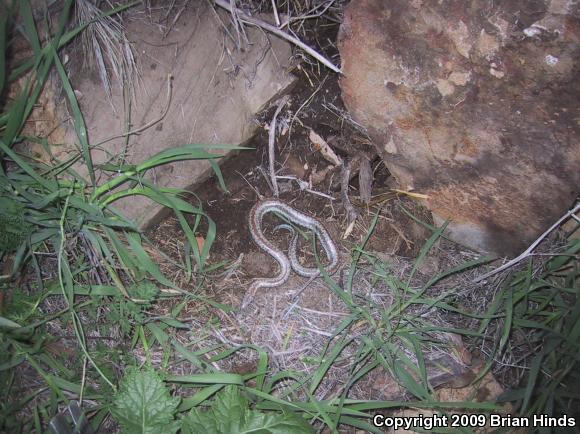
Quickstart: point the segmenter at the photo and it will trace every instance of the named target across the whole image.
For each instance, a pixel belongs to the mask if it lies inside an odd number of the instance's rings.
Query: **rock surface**
[[[580,34],[580,10],[577,2],[560,0],[497,2],[374,0],[353,0],[346,8],[339,39],[344,74],[341,83],[344,102],[356,121],[366,127],[379,153],[402,188],[429,194],[427,204],[437,221],[451,219],[450,234],[455,240],[478,250],[503,254],[515,254],[531,242],[570,206],[580,191],[580,130],[578,122]]]
[[[161,117],[167,106],[168,76],[172,76],[173,92],[167,113],[161,121],[137,135],[131,136],[127,146],[123,137],[108,141],[91,152],[96,164],[106,162],[110,157],[126,152],[128,164],[138,163],[168,148],[191,143],[241,145],[253,135],[257,127],[252,118],[272,100],[289,89],[296,79],[286,71],[291,52],[290,44],[254,28],[245,29],[249,43],[237,50],[231,38],[224,33],[223,24],[229,24],[229,15],[220,11],[214,12],[207,2],[194,2],[183,13],[166,36],[144,17],[126,22],[126,34],[131,41],[140,69],[139,81],[135,85],[135,98],[130,109],[131,129],[136,129]],[[90,141],[93,145],[127,130],[122,91],[113,87],[112,106],[107,98],[97,74],[82,70],[70,75],[86,121]],[[192,160],[161,166],[149,172],[147,176],[160,187],[188,188],[200,182],[212,172],[208,162]],[[152,221],[161,208],[144,197],[139,196],[115,202],[115,206],[144,227]],[[65,143],[78,143],[70,123]]]

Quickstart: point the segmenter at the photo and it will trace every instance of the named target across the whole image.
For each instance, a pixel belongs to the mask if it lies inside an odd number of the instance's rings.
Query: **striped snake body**
[[[290,260],[285,253],[271,243],[264,235],[262,229],[262,222],[265,215],[272,212],[284,217],[289,221],[315,233],[319,240],[330,262],[325,270],[330,274],[334,273],[338,267],[339,259],[336,247],[332,239],[324,227],[318,220],[303,213],[276,199],[270,199],[257,202],[250,211],[249,218],[249,228],[253,239],[258,246],[274,258],[279,263],[279,271],[276,276],[269,278],[258,278],[253,281],[243,304],[245,306],[260,288],[279,286],[286,282],[292,268],[298,274],[305,277],[316,277],[319,273],[319,269],[305,267],[300,264],[297,257],[297,243],[298,237],[293,227],[286,224],[279,225],[276,229],[286,229],[292,232],[292,239],[289,250]]]

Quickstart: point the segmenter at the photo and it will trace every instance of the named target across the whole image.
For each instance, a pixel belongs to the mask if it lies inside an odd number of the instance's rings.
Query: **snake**
[[[279,266],[279,273],[273,277],[254,279],[242,304],[246,306],[260,288],[272,288],[284,284],[288,279],[292,268],[298,274],[305,277],[316,277],[319,273],[318,268],[310,268],[302,266],[299,262],[297,256],[297,242],[298,236],[292,226],[286,224],[278,225],[276,229],[287,229],[293,234],[289,250],[290,260],[285,253],[274,245],[267,239],[262,230],[262,222],[265,215],[269,213],[275,213],[286,218],[290,222],[313,232],[318,238],[330,262],[326,268],[327,274],[333,274],[339,266],[339,257],[335,244],[322,223],[315,219],[295,209],[278,199],[268,199],[257,202],[249,212],[249,229],[254,242],[263,250],[275,259]]]

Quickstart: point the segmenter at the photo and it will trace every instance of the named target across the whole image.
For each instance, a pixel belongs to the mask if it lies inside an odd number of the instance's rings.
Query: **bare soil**
[[[284,176],[292,176],[306,181],[321,173],[328,172],[325,178],[312,189],[333,197],[332,200],[301,190],[296,181],[279,181],[281,192],[280,199],[320,220],[338,245],[342,255],[347,256],[352,247],[363,242],[375,213],[381,208],[381,215],[366,249],[413,258],[431,233],[407,216],[400,208],[405,207],[416,215],[428,220],[428,215],[417,202],[407,199],[399,199],[375,207],[359,207],[361,216],[352,234],[346,239],[342,239],[346,227],[344,210],[340,200],[340,168],[333,168],[312,145],[308,138],[310,128],[331,143],[349,144],[350,148],[343,146],[351,155],[335,147],[343,158],[353,157],[357,147],[363,151],[369,151],[368,142],[362,133],[345,118],[336,77],[327,75],[318,89],[304,82],[292,93],[292,102],[279,117],[277,124],[288,131],[277,139],[277,174]],[[267,173],[268,124],[274,110],[268,110],[257,121],[264,127],[247,145],[250,149],[241,151],[222,162],[221,168],[228,191],[223,191],[214,176],[195,188],[190,203],[201,207],[217,225],[217,236],[210,253],[210,264],[232,263],[241,258],[242,285],[237,284],[222,292],[221,298],[235,305],[241,300],[250,281],[254,278],[272,275],[276,272],[276,263],[253,243],[247,224],[248,212],[258,199],[272,196]],[[176,259],[184,253],[175,246],[183,246],[185,238],[176,217],[162,213],[149,228],[148,235],[163,251]],[[384,191],[390,174],[377,158],[373,163],[376,191]],[[288,240],[287,232],[266,233],[285,250]],[[306,245],[303,250],[306,264],[314,262],[312,249]],[[349,194],[354,198],[358,197],[357,183],[355,178]],[[266,220],[266,229],[272,229],[277,220],[269,216]],[[298,108],[316,92],[306,107],[297,113]],[[208,226],[201,224],[198,235],[202,236]]]
[[[222,162],[221,168],[228,191],[222,191],[214,176],[195,188],[190,202],[201,207],[217,225],[217,236],[210,252],[209,266],[223,264],[203,285],[203,296],[235,308],[229,313],[202,303],[190,302],[186,309],[186,318],[196,318],[192,326],[204,332],[204,345],[251,343],[268,350],[275,370],[292,369],[302,372],[311,372],[319,366],[317,361],[337,324],[351,313],[339,296],[320,278],[313,281],[293,275],[284,285],[257,293],[249,309],[242,311],[237,310],[253,278],[276,275],[278,265],[253,242],[248,227],[248,212],[258,199],[272,196],[267,175],[268,125],[275,109],[269,109],[256,120],[264,128],[246,145],[252,149],[244,150]],[[381,202],[382,193],[390,189],[389,173],[379,158],[373,161],[374,182],[372,206],[360,206],[357,177],[351,179],[349,196],[361,213],[351,234],[343,238],[347,226],[345,212],[340,199],[340,169],[332,167],[313,146],[308,138],[310,128],[324,138],[342,158],[352,158],[359,152],[369,152],[369,141],[344,112],[336,77],[327,76],[312,84],[303,75],[300,85],[294,90],[291,101],[278,118],[280,133],[277,138],[277,174],[306,180],[319,179],[310,189],[330,196],[333,200],[300,189],[296,181],[280,180],[281,199],[322,222],[337,245],[344,270],[348,269],[353,248],[364,244],[376,215],[378,220],[364,247],[366,251],[385,261],[395,275],[404,278],[412,268],[415,258],[432,232],[406,214],[404,209],[421,221],[431,223],[429,214],[417,201],[404,197]],[[177,219],[171,215],[161,215],[146,234],[165,253],[178,261],[183,255],[186,241]],[[378,368],[357,383],[348,395],[354,399],[401,399],[405,393],[388,374]],[[449,367],[450,374],[432,373],[432,384],[465,383],[471,379],[468,367],[472,360],[458,336],[449,336],[463,356],[433,359],[433,363]],[[383,283],[373,283],[372,267],[364,263],[354,279],[353,292],[387,308],[393,301],[391,290]],[[426,258],[417,275],[418,280],[425,282],[445,267],[450,268],[465,259],[460,247],[447,243]],[[346,378],[356,351],[356,345],[350,345],[333,365],[319,390],[320,396],[330,396],[337,392]],[[257,367],[256,353],[239,352],[220,368],[232,372],[248,373]],[[266,216],[265,235],[286,251],[289,241],[287,232],[274,233],[271,229],[282,221],[273,216]],[[161,259],[166,273],[186,289],[199,292],[199,280],[186,281],[182,271]],[[315,264],[312,246],[305,243],[300,246],[301,261],[307,265]],[[344,289],[344,274],[340,271],[333,276],[334,283]],[[203,237],[208,227],[202,223],[196,235]],[[184,334],[181,338],[184,345],[192,344],[190,336]],[[354,333],[367,333],[363,327],[354,329]]]

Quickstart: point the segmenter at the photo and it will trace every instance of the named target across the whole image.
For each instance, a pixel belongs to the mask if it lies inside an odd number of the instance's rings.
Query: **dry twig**
[[[477,283],[514,266],[526,258],[532,255],[533,250],[554,230],[558,227],[566,220],[571,217],[576,218],[575,214],[580,211],[580,202],[578,202],[573,209],[567,212],[537,239],[520,255],[494,270],[476,278],[473,282]]]
[[[149,122],[137,128],[127,132],[120,134],[112,136],[103,140],[97,144],[92,147],[97,147],[102,145],[112,140],[138,134],[147,129],[151,127],[159,122],[164,119],[168,112],[171,104],[172,94],[172,83],[173,77],[170,73],[167,78],[167,103],[165,108],[163,112],[160,117]]]
[[[289,100],[289,96],[287,95],[279,100],[276,110],[270,124],[269,129],[269,172],[272,185],[273,192],[275,197],[279,197],[279,191],[276,177],[275,172],[275,147],[276,125],[276,120],[280,112],[283,107]]]
[[[231,3],[226,0],[214,0],[215,4],[229,11],[241,21],[258,27],[284,39],[302,49],[310,55],[329,68],[337,73],[341,73],[341,69],[333,64],[331,61],[295,37],[285,32],[274,26],[256,18],[249,16],[239,9],[234,7]]]
[[[347,221],[348,225],[344,235],[343,234],[343,239],[349,236],[353,229],[358,215],[357,211],[352,204],[348,196],[348,192],[351,170],[352,169],[351,165],[353,164],[349,161],[345,164],[343,164],[341,174],[341,197],[343,205],[347,213]]]

